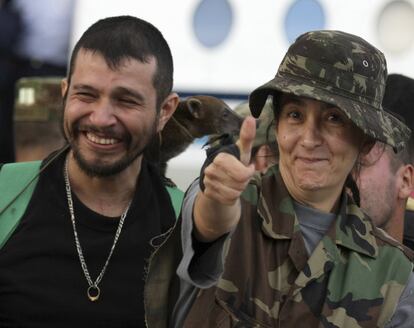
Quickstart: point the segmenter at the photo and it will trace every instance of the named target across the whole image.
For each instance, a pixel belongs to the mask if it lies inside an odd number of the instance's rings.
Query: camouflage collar
[[[372,222],[353,201],[352,197],[349,197],[344,191],[343,196],[343,200],[340,213],[334,225],[327,234],[335,238],[335,244],[345,247],[362,254],[375,258],[378,254],[378,246],[374,235]]]
[[[257,206],[258,212],[262,220],[262,231],[268,236],[275,239],[290,239],[294,238],[295,233],[300,230],[299,222],[294,211],[293,201],[287,190],[279,172],[278,166],[274,165],[261,179],[256,179],[256,184],[260,185],[260,189],[257,200]],[[332,227],[328,230],[327,235],[335,244],[367,256],[376,257],[378,253],[378,246],[374,236],[372,223],[370,220],[353,201],[353,199],[344,192],[342,196],[342,203],[339,215]]]

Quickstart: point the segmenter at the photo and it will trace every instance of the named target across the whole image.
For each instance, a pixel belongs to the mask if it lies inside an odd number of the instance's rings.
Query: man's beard
[[[74,126],[73,135],[68,138],[73,152],[74,158],[81,170],[91,177],[107,177],[115,175],[121,172],[131,165],[144,151],[147,146],[156,133],[156,124],[154,123],[150,130],[145,132],[145,140],[139,144],[134,145],[132,150],[131,145],[132,139],[130,135],[125,141],[127,150],[125,156],[111,164],[88,161],[82,154],[75,140],[77,140],[80,133],[79,126]],[[97,129],[89,128],[90,131],[97,131]]]
[[[361,206],[364,210],[370,217],[373,221],[376,226],[382,229],[386,230],[391,221],[395,209],[395,205],[392,201],[397,197],[395,189],[395,180],[389,180],[386,186],[383,186],[383,190],[379,191],[375,190],[365,189],[360,190],[361,196]]]

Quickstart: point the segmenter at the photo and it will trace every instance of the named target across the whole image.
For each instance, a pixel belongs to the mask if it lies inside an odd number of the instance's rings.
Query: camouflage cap
[[[63,111],[61,88],[61,82],[64,77],[25,77],[18,80],[16,84],[16,95],[14,113],[14,120],[17,122],[37,122],[60,121]]]
[[[263,109],[258,119],[258,124],[256,130],[256,134],[253,146],[254,147],[269,143],[276,143],[276,140],[274,126],[274,117],[272,105],[272,101],[267,101],[264,105]],[[235,112],[244,118],[252,114],[251,113],[248,102],[244,102],[235,107],[234,110]]]
[[[249,101],[253,116],[258,117],[269,95],[277,98],[282,93],[288,93],[311,98],[335,105],[343,111],[365,134],[391,146],[396,151],[402,149],[410,135],[410,129],[402,122],[384,111],[381,105],[384,93],[387,74],[386,60],[382,52],[377,49],[360,37],[339,31],[325,31],[308,32],[299,36],[289,48],[279,67],[275,78],[253,91],[250,96]]]

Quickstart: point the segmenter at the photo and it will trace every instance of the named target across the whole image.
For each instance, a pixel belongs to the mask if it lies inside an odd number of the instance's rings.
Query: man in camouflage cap
[[[267,168],[278,162],[277,161],[278,153],[276,140],[274,132],[274,118],[271,101],[267,101],[264,106],[262,111],[258,119],[255,138],[252,147],[251,158],[251,162],[254,163],[256,171],[264,173],[266,172]],[[240,104],[234,108],[234,112],[245,118],[252,114],[251,113],[248,102]]]
[[[264,173],[268,168],[277,162],[278,152],[276,140],[274,132],[274,118],[271,101],[269,101],[264,105],[264,109],[257,120],[255,138],[252,146],[251,161],[255,166],[256,171]],[[228,140],[228,135],[211,135],[207,143],[210,148],[219,146],[228,142],[237,142],[239,135],[230,136],[231,140]],[[251,113],[248,102],[243,102],[235,107],[233,110],[244,119],[252,114]]]
[[[368,153],[376,139],[390,145],[396,151],[403,147],[411,131],[401,122],[386,114],[381,106],[387,73],[384,55],[365,40],[353,35],[337,31],[315,31],[302,34],[289,48],[274,79],[254,91],[250,97],[250,107],[254,116],[258,117],[267,99],[271,96],[276,123],[274,128],[279,148],[279,162],[260,177],[249,162],[255,135],[255,120],[250,117],[245,119],[236,145],[214,153],[206,161],[199,186],[195,183],[188,190],[183,204],[181,234],[183,255],[177,271],[181,281],[180,295],[173,314],[174,327],[309,327],[407,327],[414,322],[414,278],[411,252],[374,225],[347,193],[347,188],[357,191],[351,173],[362,155]],[[177,228],[168,241],[176,240]],[[167,241],[161,249],[171,247]]]

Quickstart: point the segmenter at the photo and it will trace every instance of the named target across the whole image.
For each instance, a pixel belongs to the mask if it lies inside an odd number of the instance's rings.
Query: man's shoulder
[[[0,172],[2,177],[8,177],[10,176],[18,180],[30,174],[34,174],[38,172],[41,164],[41,161],[32,161],[30,162],[24,162],[8,163],[4,163],[0,164]]]
[[[396,257],[401,257],[401,260],[405,259],[412,263],[414,260],[414,251],[395,239],[382,229],[377,227],[372,223],[373,228],[372,229],[372,233],[376,240],[380,250],[384,248],[390,248]]]
[[[414,259],[414,252],[412,251],[390,235],[384,230],[376,226],[373,221],[354,201],[352,197],[349,197],[345,192],[346,200],[346,215],[349,219],[345,221],[347,225],[352,233],[354,241],[363,248],[366,249],[371,256],[384,260],[385,262],[389,261],[396,262],[401,261],[402,265],[405,262],[411,266],[410,262],[412,263]]]

